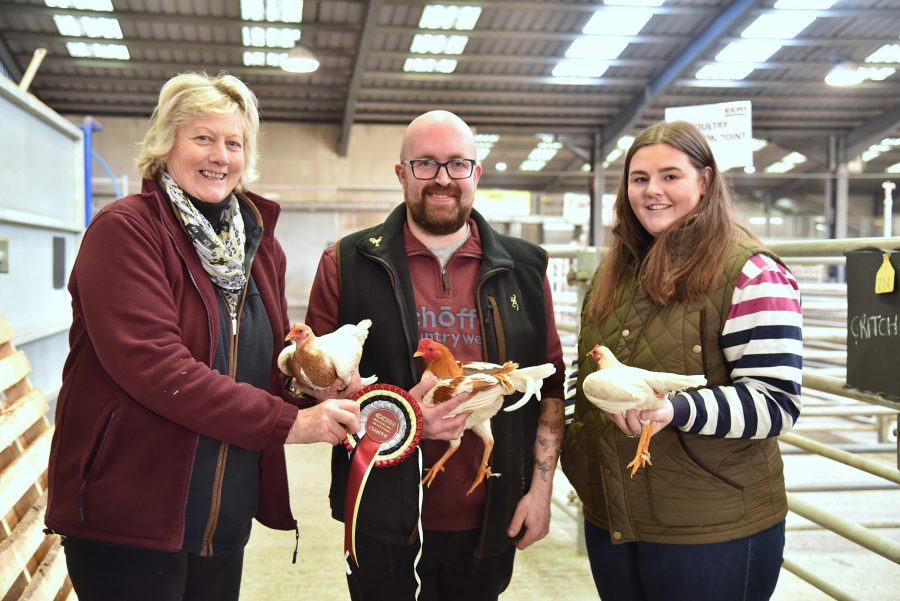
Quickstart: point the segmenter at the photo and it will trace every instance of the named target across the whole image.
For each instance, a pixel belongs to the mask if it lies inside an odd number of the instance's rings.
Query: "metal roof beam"
[[[556,2],[517,0],[493,0],[489,1],[455,0],[451,3],[460,6],[476,6],[491,10],[499,10],[568,13],[591,13],[609,8],[602,3],[575,4]],[[830,17],[872,19],[897,18],[896,9],[882,8],[847,7],[849,8],[837,8],[804,10],[804,14],[814,15],[818,18],[826,18]],[[708,7],[702,6],[693,7],[687,6],[653,6],[654,15],[679,15],[686,16],[705,15]],[[426,6],[435,0],[387,0],[388,5]],[[768,8],[757,8],[749,12],[750,16],[759,16],[763,14],[778,13],[780,9]]]
[[[619,137],[630,130],[643,111],[677,79],[683,71],[696,61],[754,6],[756,0],[737,0],[729,4],[712,22],[706,29],[702,32],[665,68],[663,72],[646,87],[643,92],[635,97],[618,116],[613,118],[602,130],[601,157],[605,157],[615,145]]]
[[[31,88],[42,90],[69,90],[76,86],[78,91],[93,91],[99,94],[115,93],[121,88],[132,92],[136,90],[145,90],[157,96],[162,85],[169,79],[170,75],[166,74],[155,77],[104,77],[54,73],[41,71]],[[273,97],[297,100],[310,100],[315,101],[344,98],[345,86],[316,86],[310,89],[296,89],[277,84],[256,82],[251,75],[242,80],[257,94],[264,93]]]
[[[0,36],[0,62],[11,77],[17,83],[21,80],[23,73],[17,61],[14,56],[10,51],[4,39]]]
[[[218,16],[194,15],[159,12],[143,12],[118,10],[111,12],[104,12],[101,16],[117,18],[120,23],[168,23],[217,27],[238,28],[242,26],[293,29],[301,29],[304,34],[316,32],[334,32],[355,33],[359,28],[350,24],[319,23],[311,22],[291,23],[247,20]],[[91,10],[54,8],[39,5],[2,2],[0,6],[0,14],[26,14],[36,16],[43,16],[50,20],[55,15],[67,15],[83,17],[97,17],[99,12]]]
[[[344,158],[347,154],[353,123],[356,105],[363,76],[377,25],[376,25],[381,6],[383,0],[367,0],[363,18],[363,28],[360,35],[345,101],[341,125],[341,132],[338,147],[338,155]]]
[[[872,119],[848,133],[846,140],[846,157],[851,158],[856,157],[873,144],[885,137],[896,137],[893,135],[900,126],[900,105],[882,114],[878,117]]]
[[[215,73],[222,69],[226,69],[230,74],[245,76],[261,76],[299,79],[304,78],[314,79],[315,75],[306,76],[290,73],[275,67],[250,67],[228,63],[207,63],[196,60],[192,62],[158,61],[144,61],[100,59],[49,56],[43,61],[43,65],[105,69],[122,72],[150,70],[167,72],[165,80],[176,72],[191,70],[203,69],[211,73]],[[336,76],[346,76],[350,74],[348,70],[340,69],[329,70],[328,76],[331,80]],[[110,79],[108,83],[113,83],[116,79]],[[318,90],[319,84],[315,84]],[[111,72],[110,77],[114,77]]]
[[[485,102],[434,101],[426,100],[404,102],[357,100],[358,109],[371,112],[378,111],[401,113],[422,113],[437,104],[446,110],[458,113],[501,113],[506,116],[515,115],[564,115],[586,118],[613,114],[618,111],[614,107],[556,105],[551,106],[536,104],[528,104],[508,105],[500,107],[495,103]]]
[[[496,104],[503,103],[513,105],[523,102],[565,102],[567,106],[607,106],[614,108],[630,99],[629,94],[605,93],[600,104],[595,94],[578,92],[571,90],[563,92],[512,90],[508,91],[486,90],[468,90],[466,94],[467,98]],[[361,96],[372,101],[395,101],[399,102],[418,101],[440,102],[444,100],[449,92],[458,92],[458,88],[440,88],[430,85],[427,89],[385,88],[369,87],[362,91]]]
[[[609,86],[642,87],[646,80],[639,78],[613,78],[609,77],[591,78],[578,78],[579,80],[591,83],[585,85],[567,82],[551,75],[518,75],[458,73],[453,73],[452,82],[496,84],[500,83],[543,84],[555,87],[559,89],[586,88],[592,86]],[[450,81],[445,73],[422,73],[386,71],[371,71],[363,74],[366,79],[421,81],[446,83]]]
[[[573,4],[558,2],[519,0],[505,0],[475,1],[469,0],[457,1],[447,2],[457,6],[475,6],[490,10],[521,11],[567,13],[577,12],[582,13],[592,13],[598,10],[608,9],[607,5],[601,3],[585,4]],[[653,8],[655,14],[662,15],[685,15],[692,16],[705,14],[705,7],[680,7],[661,6]],[[422,6],[434,3],[434,0],[387,0],[388,5]]]
[[[135,48],[155,50],[176,50],[222,52],[229,51],[236,53],[246,51],[289,52],[290,48],[246,46],[241,43],[230,43],[226,42],[218,43],[200,42],[185,40],[172,40],[144,39],[131,36],[124,39],[102,39],[102,43],[111,43],[125,45],[131,48]],[[59,35],[47,33],[20,32],[6,29],[0,31],[0,35],[8,40],[31,44],[36,47],[45,44],[57,43],[61,45],[70,42],[85,42],[86,38]],[[316,49],[315,54],[320,57],[325,56],[348,59],[352,58],[352,54],[345,51],[330,49]]]

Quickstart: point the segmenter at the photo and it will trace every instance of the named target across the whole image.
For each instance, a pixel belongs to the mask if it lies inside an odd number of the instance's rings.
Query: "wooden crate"
[[[5,317],[0,314],[0,601],[59,601],[76,598],[67,575],[64,553],[58,535],[46,536],[43,531],[46,504],[47,467],[53,428],[46,416],[48,405],[40,390],[33,388],[28,379],[31,367],[23,351],[17,351],[12,344],[13,331]]]

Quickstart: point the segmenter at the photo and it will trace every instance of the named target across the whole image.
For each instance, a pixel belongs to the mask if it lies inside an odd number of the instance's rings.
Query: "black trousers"
[[[422,601],[496,601],[509,584],[511,579],[516,548],[512,546],[500,555],[475,561],[475,554],[480,534],[479,530],[458,532],[425,531],[423,553],[416,570],[421,581],[421,592],[418,599]],[[393,545],[356,533],[356,550],[360,565],[352,565],[352,571],[347,577],[351,600],[356,601],[414,601],[417,584],[413,572],[413,563],[420,546]]]
[[[67,537],[63,540],[68,572],[79,601],[238,601],[242,572],[243,552],[211,557],[202,557],[184,552],[162,552]]]

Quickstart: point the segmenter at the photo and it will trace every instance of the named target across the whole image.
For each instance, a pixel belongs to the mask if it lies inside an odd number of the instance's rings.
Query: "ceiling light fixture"
[[[281,64],[281,68],[290,73],[311,73],[317,70],[320,64],[318,60],[312,51],[304,46],[296,46],[290,50],[284,59]]]

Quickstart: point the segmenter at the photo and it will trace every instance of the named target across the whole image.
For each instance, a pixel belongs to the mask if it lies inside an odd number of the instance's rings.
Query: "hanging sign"
[[[722,171],[735,167],[748,167],[753,165],[751,104],[749,100],[722,103],[666,108],[665,115],[665,122],[680,120],[689,122],[696,126],[707,138],[713,151],[718,167]]]

